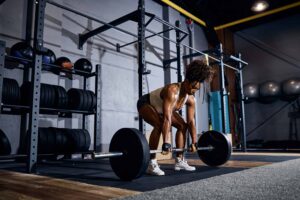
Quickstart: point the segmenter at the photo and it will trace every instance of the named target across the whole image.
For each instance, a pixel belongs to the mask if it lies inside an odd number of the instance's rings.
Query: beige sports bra
[[[163,88],[164,87],[160,88],[159,88],[149,93],[150,97],[150,105],[152,105],[156,110],[159,114],[163,114],[163,100],[160,95]],[[182,108],[185,104],[188,98],[188,93],[185,98],[183,103],[180,108],[175,109],[177,110],[181,110]],[[177,100],[175,101],[178,101],[180,88],[181,88],[181,82],[179,85],[178,95],[177,93]]]

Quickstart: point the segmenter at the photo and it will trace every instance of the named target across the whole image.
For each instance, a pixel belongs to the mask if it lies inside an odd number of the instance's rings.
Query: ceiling
[[[165,4],[171,3],[175,4],[189,13],[193,15],[197,18],[206,23],[206,26],[210,27],[216,30],[225,28],[229,28],[233,31],[237,31],[264,23],[298,13],[300,13],[300,0],[267,0],[269,4],[269,8],[263,12],[257,13],[251,11],[251,7],[255,0],[159,0]]]

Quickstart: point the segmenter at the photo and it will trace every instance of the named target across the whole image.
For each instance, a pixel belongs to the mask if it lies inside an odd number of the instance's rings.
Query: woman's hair
[[[197,81],[202,82],[206,80],[211,80],[214,73],[213,69],[209,66],[205,64],[206,63],[201,60],[193,60],[186,68],[186,74],[185,79],[186,79],[190,82]]]

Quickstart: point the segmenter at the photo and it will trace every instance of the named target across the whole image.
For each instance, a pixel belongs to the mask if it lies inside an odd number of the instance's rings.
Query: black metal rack
[[[60,117],[72,117],[72,114],[79,114],[83,115],[82,122],[82,129],[85,129],[85,120],[86,116],[91,115],[95,115],[95,121],[94,132],[95,138],[97,138],[97,134],[100,127],[98,120],[101,112],[100,107],[100,98],[97,98],[97,106],[95,110],[91,111],[87,111],[66,109],[53,108],[39,107],[40,89],[34,92],[39,97],[34,97],[37,101],[33,101],[32,105],[27,106],[25,105],[18,105],[0,104],[0,114],[19,115],[26,115],[28,112],[30,117],[35,121],[38,121],[39,114],[56,115]],[[100,92],[98,88],[99,83],[100,65],[96,65],[96,71],[91,73],[76,70],[68,70],[62,69],[58,66],[52,64],[48,64],[42,63],[41,66],[40,74],[44,71],[49,71],[49,66],[53,69],[59,70],[61,72],[76,75],[83,77],[83,89],[86,90],[86,83],[87,79],[91,77],[95,77],[96,86],[95,91],[96,97],[99,96]],[[0,41],[0,50],[1,54],[0,59],[0,91],[2,91],[3,83],[3,72],[5,67],[4,62],[6,61],[14,62],[19,66],[15,68],[26,71],[29,66],[33,72],[35,67],[31,67],[33,61],[31,60],[19,58],[11,56],[5,55],[5,42]],[[36,133],[34,129],[30,129],[33,125],[35,129],[37,125],[30,124],[33,122],[29,122],[29,131],[31,134],[30,152],[28,158],[27,168],[28,172],[34,172],[36,169],[36,163],[33,162],[37,159],[31,156],[37,155],[37,140],[35,136]],[[31,65],[27,64],[25,68],[24,65],[20,65],[18,64],[23,61],[25,61]],[[99,149],[99,142],[94,144],[94,149]],[[40,76],[36,80],[36,84],[40,86]],[[0,102],[2,102],[2,92],[0,92]],[[9,157],[18,157],[18,155],[14,156]],[[32,78],[33,76],[37,74],[33,74]]]

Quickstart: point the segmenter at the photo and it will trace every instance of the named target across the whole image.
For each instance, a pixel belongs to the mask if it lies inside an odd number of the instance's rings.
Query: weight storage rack
[[[6,55],[5,54],[5,50],[6,46],[4,41],[0,41],[0,91],[2,91],[3,87],[3,76],[4,68],[7,68],[4,63],[7,61],[12,62],[18,65],[18,69],[25,71],[30,68],[32,72],[32,77],[36,77],[30,81],[34,84],[31,84],[34,97],[31,105],[17,105],[3,104],[2,99],[2,92],[0,92],[0,110],[0,114],[15,115],[21,115],[21,116],[29,114],[29,134],[30,139],[28,156],[27,163],[27,172],[35,172],[36,168],[38,143],[37,142],[38,122],[40,114],[55,115],[59,117],[65,117],[67,118],[72,117],[72,114],[82,114],[82,129],[85,129],[85,125],[86,117],[90,115],[94,115],[94,138],[96,139],[100,129],[100,125],[99,120],[101,114],[100,103],[100,88],[98,88],[100,80],[100,75],[101,65],[96,65],[96,69],[95,72],[90,73],[82,71],[74,70],[71,71],[62,69],[58,66],[51,64],[47,64],[43,63],[35,68],[29,66],[33,65],[34,60],[29,60]],[[40,107],[40,101],[41,89],[37,90],[36,88],[40,88],[41,82],[41,78],[40,74],[44,71],[49,71],[49,67],[50,67],[64,73],[82,77],[83,81],[83,90],[87,90],[87,79],[95,76],[95,95],[97,100],[95,109],[91,111],[78,110],[74,110],[61,108],[54,108]],[[20,143],[22,143],[22,136],[27,132],[26,128],[21,126],[20,135]],[[3,156],[4,159],[11,159],[27,155],[19,155],[15,155]],[[29,64],[24,65],[20,65],[21,61],[25,61]],[[95,141],[94,145],[94,149],[98,149],[97,144]],[[35,59],[38,59],[39,55],[35,55]],[[35,64],[39,63],[38,60]]]

